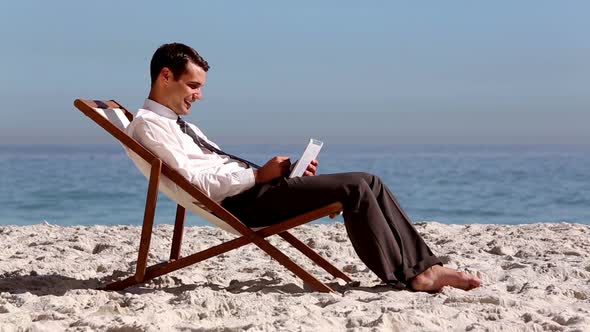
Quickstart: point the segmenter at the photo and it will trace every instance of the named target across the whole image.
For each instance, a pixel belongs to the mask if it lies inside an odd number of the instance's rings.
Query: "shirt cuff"
[[[244,190],[245,190],[249,189],[255,185],[255,177],[253,168],[249,168],[241,171],[237,173],[239,180],[240,183],[244,185]]]

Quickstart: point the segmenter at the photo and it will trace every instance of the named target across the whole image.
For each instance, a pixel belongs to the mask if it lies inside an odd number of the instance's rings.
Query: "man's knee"
[[[381,179],[376,175],[370,173],[364,172],[358,172],[356,173],[355,173],[357,177],[361,179],[365,182],[371,187],[372,187],[376,184],[381,182]]]
[[[375,175],[365,172],[353,172],[349,173],[343,173],[344,177],[340,179],[343,186],[348,189],[349,194],[353,192],[357,193],[361,197],[367,194],[372,194],[372,190],[375,185],[380,183],[381,180]]]
[[[346,191],[347,193],[345,201],[345,210],[350,210],[355,211],[364,210],[367,208],[367,204],[373,199],[373,193],[369,183],[368,183],[364,177],[359,176],[355,176],[350,178],[346,186],[347,187]]]

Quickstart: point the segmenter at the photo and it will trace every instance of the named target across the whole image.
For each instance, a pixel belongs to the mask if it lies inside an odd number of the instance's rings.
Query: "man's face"
[[[202,88],[205,84],[206,78],[206,72],[199,66],[189,61],[187,64],[185,71],[178,80],[175,80],[171,71],[163,72],[162,75],[169,75],[169,79],[166,81],[165,92],[167,105],[165,105],[179,115],[184,115],[189,114],[192,103],[202,99]]]

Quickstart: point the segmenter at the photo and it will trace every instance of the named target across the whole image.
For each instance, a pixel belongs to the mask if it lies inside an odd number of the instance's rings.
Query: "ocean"
[[[321,151],[319,174],[352,171],[366,171],[380,176],[396,196],[413,221],[436,221],[455,224],[478,223],[503,224],[521,224],[539,222],[570,222],[590,224],[590,145],[332,145],[328,142]],[[103,145],[72,145],[0,146],[0,225],[26,225],[44,222],[59,225],[112,225],[119,224],[138,225],[142,222],[147,182],[117,144]],[[274,155],[286,155],[295,160],[304,149],[303,145],[224,145],[224,150],[262,164]],[[156,215],[156,223],[174,223],[175,204],[160,194]],[[205,221],[188,212],[187,225],[207,225]],[[328,218],[319,222],[331,222]]]

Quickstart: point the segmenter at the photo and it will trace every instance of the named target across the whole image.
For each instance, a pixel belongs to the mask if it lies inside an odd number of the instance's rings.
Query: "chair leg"
[[[137,282],[141,282],[144,280],[147,266],[147,261],[151,238],[157,200],[158,196],[159,178],[161,171],[162,161],[156,158],[151,165],[151,170],[145,209],[138,257],[135,278]]]
[[[347,282],[351,282],[352,279],[316,252],[294,236],[286,231],[278,234],[280,236],[298,250],[314,262],[319,266],[336,278],[340,278]]]
[[[149,267],[146,272],[144,280],[138,282],[137,278],[131,277],[108,284],[102,289],[107,290],[121,290],[165,274],[169,273],[223,253],[247,244],[251,244],[252,240],[245,236],[240,237],[202,251],[192,255],[180,258],[175,261],[166,262]],[[334,292],[334,290],[320,281],[308,272],[303,269],[266,240],[262,239],[263,244],[254,243],[260,248],[292,272],[306,283],[316,290],[322,292]],[[260,238],[256,235],[258,241]]]
[[[181,245],[183,236],[185,215],[186,210],[183,206],[177,205],[175,224],[174,229],[170,256],[170,260],[176,260],[180,257]]]
[[[162,263],[151,266],[147,269],[144,280],[140,282],[133,276],[109,284],[101,289],[118,291],[126,288],[186,267],[248,244],[253,244],[252,236],[242,236],[229,241],[190,255],[176,260]],[[263,240],[266,244],[266,248],[270,247],[276,250],[271,253],[263,249],[266,252],[308,284],[309,284],[315,289],[322,292],[334,292],[331,288],[326,285],[301,268],[263,238],[265,238],[284,231],[284,223],[267,227],[256,232],[254,237]],[[277,258],[277,256],[283,256],[283,258]]]
[[[254,244],[264,251],[316,290],[322,292],[335,292],[331,288],[323,283],[299,266],[279,250],[263,238],[285,232],[286,230],[308,222],[331,213],[338,206],[330,205],[288,220],[282,223],[273,225],[262,229],[250,234],[242,236],[194,254],[184,257],[180,257],[176,260],[161,263],[150,267],[145,270],[144,278],[140,281],[134,276],[108,284],[102,289],[107,290],[121,290],[191,265],[248,244]],[[300,242],[297,238],[295,242]],[[310,247],[309,250],[313,251]]]

